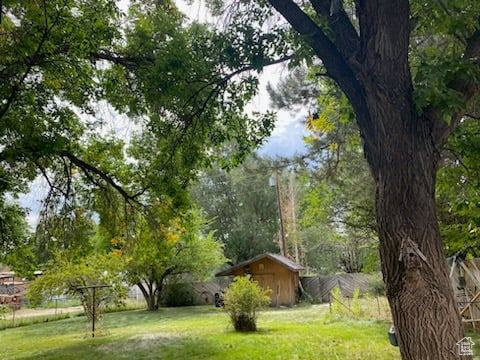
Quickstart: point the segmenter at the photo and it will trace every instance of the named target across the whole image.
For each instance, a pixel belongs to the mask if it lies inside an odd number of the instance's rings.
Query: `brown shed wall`
[[[241,276],[247,273],[252,274],[252,279],[258,282],[261,287],[265,289],[268,288],[272,290],[270,297],[272,306],[291,306],[295,304],[298,298],[299,276],[298,272],[294,272],[274,261],[268,258],[263,258],[233,272],[233,276]],[[248,267],[250,271],[246,271]]]

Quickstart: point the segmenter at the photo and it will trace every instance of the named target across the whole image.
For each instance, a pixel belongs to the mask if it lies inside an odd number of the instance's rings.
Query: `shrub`
[[[5,319],[6,315],[11,311],[7,305],[0,305],[0,320],[1,320]]]
[[[99,316],[101,312],[99,310],[109,304],[120,306],[123,302],[127,295],[127,290],[123,282],[124,278],[122,273],[123,265],[120,258],[112,253],[106,254],[93,254],[75,261],[65,256],[59,252],[53,260],[49,263],[47,268],[43,275],[37,278],[29,284],[26,294],[29,301],[32,306],[38,305],[53,298],[54,296],[65,295],[72,297],[77,297],[80,301],[89,320],[91,320],[93,315],[93,309],[95,305],[95,316]],[[98,284],[106,284],[111,286],[107,288],[97,288],[96,293],[95,304],[92,301],[92,291],[86,287]]]
[[[256,281],[250,280],[250,275],[246,276],[236,277],[232,283],[227,289],[224,296],[225,309],[228,313],[232,323],[236,331],[256,331],[257,310],[270,304],[270,289],[265,290],[260,287]]]
[[[346,300],[343,296],[341,292],[341,289],[337,286],[332,289],[330,294],[331,314],[336,317],[343,317],[345,316],[347,311],[348,311],[348,307],[344,304],[346,304]]]
[[[359,288],[355,288],[353,292],[351,302],[351,306],[350,306],[353,317],[357,319],[362,318],[365,312],[364,312],[361,301],[360,300],[360,290]]]
[[[193,289],[192,285],[188,283],[174,283],[166,285],[164,298],[163,302],[165,306],[172,307],[189,306],[194,304],[194,300]]]
[[[379,296],[385,295],[385,284],[382,277],[378,274],[375,275],[371,277],[373,278],[370,280],[370,284],[371,290],[374,295]]]

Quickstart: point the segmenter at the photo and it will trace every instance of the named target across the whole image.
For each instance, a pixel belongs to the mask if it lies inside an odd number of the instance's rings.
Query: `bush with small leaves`
[[[165,288],[165,292],[163,302],[162,300],[164,306],[170,307],[189,306],[194,305],[194,290],[192,284],[188,283],[174,283],[168,284]]]
[[[365,312],[362,306],[362,303],[360,299],[360,290],[359,288],[355,288],[352,295],[351,304],[350,308],[353,316],[355,319],[359,319],[363,317],[365,314]]]
[[[249,275],[246,276],[236,277],[231,285],[227,289],[224,296],[225,309],[228,313],[232,323],[236,331],[256,331],[257,311],[263,307],[269,305],[271,289],[266,290],[261,288],[256,281],[251,280]]]
[[[381,296],[385,295],[385,284],[382,277],[378,274],[375,274],[370,281],[370,285],[372,293],[377,296]]]
[[[7,305],[0,305],[0,320],[1,320],[5,319],[6,315],[11,311]]]
[[[331,290],[330,295],[330,311],[333,316],[339,318],[346,316],[348,311],[349,311],[347,306],[344,304],[346,304],[346,300],[343,296],[341,290],[337,285],[336,287],[335,287]]]

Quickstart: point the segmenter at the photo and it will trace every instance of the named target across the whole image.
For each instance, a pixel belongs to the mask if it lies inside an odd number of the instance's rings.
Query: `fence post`
[[[378,294],[375,295],[377,304],[378,312],[379,317],[381,317],[381,313],[379,299]]]
[[[15,327],[15,305],[13,304],[11,305],[12,311],[12,327]]]

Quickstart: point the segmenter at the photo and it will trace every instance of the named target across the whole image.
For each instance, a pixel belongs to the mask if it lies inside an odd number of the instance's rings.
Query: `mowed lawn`
[[[237,333],[233,331],[224,312],[211,306],[176,308],[165,308],[155,313],[140,310],[106,314],[102,328],[108,330],[108,334],[94,339],[87,337],[88,326],[84,317],[77,317],[54,322],[38,324],[0,331],[0,359],[72,359],[76,360],[87,359],[253,359],[368,359],[377,360],[400,359],[398,349],[390,345],[386,335],[388,324],[382,322],[364,321],[328,321],[328,307],[321,305],[289,309],[269,310],[261,313],[259,320],[259,331],[255,333]]]

